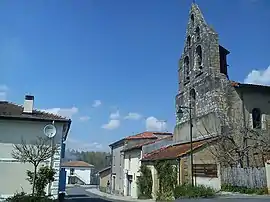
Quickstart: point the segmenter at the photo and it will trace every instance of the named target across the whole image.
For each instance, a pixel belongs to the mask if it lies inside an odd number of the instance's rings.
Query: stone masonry
[[[218,42],[218,35],[212,28],[207,25],[197,4],[193,4],[189,13],[189,19],[186,32],[186,38],[184,50],[180,59],[178,71],[179,77],[179,89],[178,94],[176,97],[176,111],[181,106],[192,106],[192,118],[196,119],[207,116],[212,113],[220,110],[215,98],[220,96],[220,88],[228,81],[226,71],[220,67],[220,62],[221,55],[220,50],[221,48]],[[187,137],[178,137],[185,134],[179,134],[181,130],[181,125],[189,120],[189,114],[188,110],[183,109],[183,117],[177,118],[177,123],[175,129],[175,141],[187,140]],[[199,134],[194,134],[194,138]],[[227,64],[225,64],[225,69],[227,68]]]

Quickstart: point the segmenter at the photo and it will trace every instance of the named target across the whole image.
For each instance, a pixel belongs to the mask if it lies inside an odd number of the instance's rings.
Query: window
[[[218,177],[217,169],[217,165],[215,164],[194,164],[193,167],[194,176],[199,177]]]
[[[200,39],[200,28],[198,26],[195,31],[197,41],[198,40]]]
[[[129,155],[128,161],[129,159],[128,164],[128,169],[132,168],[131,167],[131,155]]]
[[[194,26],[194,14],[191,14],[191,18],[190,16],[191,21],[191,25]]]
[[[252,111],[252,124],[254,129],[261,129],[261,110],[258,108],[254,108]]]
[[[197,47],[195,53],[195,59],[196,67],[200,69],[202,69],[202,49],[200,45],[198,46]]]
[[[190,95],[192,100],[196,100],[196,93],[194,89],[191,89],[190,91]]]
[[[184,59],[184,67],[185,77],[188,81],[189,79],[189,75],[190,71],[189,64],[189,58],[187,55]]]
[[[74,168],[71,168],[70,171],[70,175],[74,175]]]
[[[115,156],[113,156],[113,166],[115,166]]]
[[[187,46],[190,47],[191,45],[191,37],[189,35],[187,38]]]

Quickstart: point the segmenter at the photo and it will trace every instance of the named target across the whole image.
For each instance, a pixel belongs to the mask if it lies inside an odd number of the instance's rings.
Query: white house
[[[20,144],[22,139],[29,144],[37,139],[37,137],[45,137],[44,132],[44,127],[49,124],[53,124],[56,128],[56,134],[53,138],[54,143],[58,145],[58,151],[53,158],[43,163],[50,165],[51,161],[53,166],[56,170],[55,181],[50,185],[46,191],[54,196],[58,196],[60,176],[60,166],[63,156],[64,144],[71,124],[71,120],[60,116],[33,109],[34,103],[34,96],[25,95],[24,105],[22,106],[5,101],[0,101],[0,183],[0,198],[5,198],[14,194],[14,193],[23,191],[27,193],[31,193],[31,185],[26,179],[26,170],[33,170],[32,164],[25,163],[21,163],[12,158],[13,144]]]
[[[94,168],[94,166],[83,161],[67,161],[69,162],[64,162],[61,167],[65,169],[66,173],[66,184],[78,184],[87,185],[91,184],[91,177],[92,171]]]

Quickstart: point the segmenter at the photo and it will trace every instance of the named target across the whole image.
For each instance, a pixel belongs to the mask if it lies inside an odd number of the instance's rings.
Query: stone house
[[[222,135],[229,132],[236,135],[242,135],[243,129],[251,129],[256,131],[261,134],[269,134],[270,124],[270,87],[260,85],[246,84],[230,81],[227,66],[227,56],[230,52],[219,44],[218,34],[212,27],[207,24],[197,4],[193,3],[190,10],[188,23],[186,31],[184,49],[179,61],[178,76],[178,93],[176,97],[176,125],[174,131],[174,142],[178,143],[190,141],[190,126],[192,126],[192,136],[194,139]],[[242,165],[247,166],[264,165],[264,161],[257,162],[257,160],[263,158],[254,158],[255,151],[250,151],[247,155]],[[247,140],[242,144],[253,144]],[[190,125],[190,117],[193,121]],[[235,142],[241,140],[236,138]]]
[[[14,193],[23,191],[27,193],[31,193],[31,185],[26,179],[26,170],[33,170],[33,165],[28,163],[22,163],[12,158],[13,144],[20,144],[22,139],[29,144],[37,140],[37,137],[45,137],[44,132],[44,127],[49,124],[53,124],[56,128],[56,134],[53,138],[54,143],[58,146],[58,152],[51,159],[41,164],[52,165],[54,169],[56,169],[55,181],[51,185],[47,187],[46,192],[51,194],[57,197],[59,190],[59,184],[64,183],[64,179],[60,178],[60,166],[64,157],[65,143],[69,130],[71,124],[71,120],[60,116],[36,110],[34,110],[34,96],[26,95],[23,106],[5,101],[0,101],[0,176],[0,198],[5,198],[13,195]]]
[[[177,184],[181,184],[185,183],[190,182],[191,175],[190,164],[190,152],[191,154],[190,146],[190,142],[185,142],[181,143],[177,143],[165,146],[160,148],[149,153],[145,153],[142,158],[141,163],[146,165],[151,170],[153,183],[152,188],[152,194],[153,198],[157,198],[156,194],[159,189],[159,181],[158,177],[157,172],[154,165],[156,161],[163,161],[168,160],[173,162],[177,169]],[[215,189],[220,190],[221,186],[221,182],[219,166],[216,162],[214,157],[208,148],[212,146],[211,143],[214,143],[215,138],[208,138],[206,139],[202,139],[194,140],[192,144],[193,146],[193,168],[194,184],[199,185],[204,185]]]
[[[120,195],[124,195],[124,178],[125,180],[124,171],[124,154],[123,150],[127,148],[129,148],[135,145],[143,143],[165,137],[165,136],[172,135],[172,133],[158,132],[145,132],[134,135],[126,137],[111,144],[109,146],[111,149],[111,179],[110,183],[111,187],[111,191],[113,194]]]
[[[111,174],[111,167],[107,167],[103,169],[98,172],[99,178],[99,188],[101,191],[105,191],[106,190],[108,181],[110,182]]]

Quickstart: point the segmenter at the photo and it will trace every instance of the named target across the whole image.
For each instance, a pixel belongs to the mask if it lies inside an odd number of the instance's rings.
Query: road
[[[113,202],[108,200],[103,199],[98,196],[97,196],[85,191],[85,189],[81,187],[70,187],[72,188],[67,188],[67,192],[68,196],[65,201],[70,202]]]
[[[254,199],[250,198],[244,198],[240,199],[232,198],[215,198],[211,199],[180,199],[175,201],[180,202],[265,202],[269,201],[269,197],[268,199],[263,198],[265,199],[252,198]]]
[[[73,187],[71,188],[67,188],[68,197],[67,197],[66,201],[69,202],[116,202],[113,200],[104,199],[98,196],[92,194],[84,190],[86,189],[82,187]],[[269,198],[223,198],[214,198],[210,199],[183,199],[175,200],[178,202],[269,202],[270,200]]]

